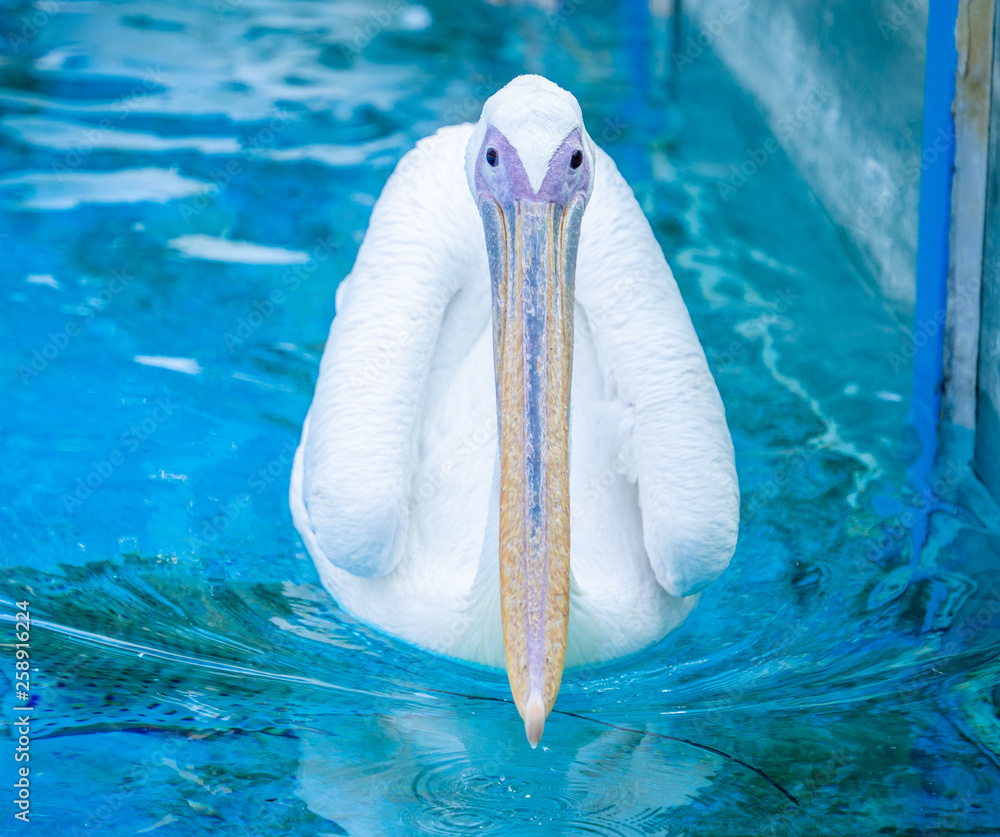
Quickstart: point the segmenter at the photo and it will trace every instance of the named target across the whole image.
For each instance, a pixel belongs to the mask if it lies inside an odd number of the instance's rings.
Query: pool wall
[[[981,296],[981,315],[978,366],[975,468],[996,498],[1000,498],[1000,50],[996,49],[1000,41],[1000,16],[994,9],[994,26],[988,157],[990,163],[987,181],[987,191]]]
[[[864,268],[901,322],[908,325],[913,314],[922,140],[923,81],[927,23],[927,0],[866,0],[833,5],[817,0],[688,0],[682,5],[690,22],[679,43],[680,61],[688,49],[711,48],[755,99],[795,165],[850,242]]]
[[[711,48],[755,99],[789,156],[853,249],[871,283],[910,336],[910,354],[914,364],[913,420],[923,441],[926,477],[934,458],[970,463],[995,497],[1000,498],[1000,56],[994,47],[1000,26],[995,0],[923,0],[858,0],[833,6],[816,0],[688,0],[682,5],[688,20],[673,59],[680,71],[688,54]],[[947,96],[941,120],[926,112],[942,94]],[[939,450],[934,437],[939,424],[943,443]],[[946,58],[931,66],[931,55]]]

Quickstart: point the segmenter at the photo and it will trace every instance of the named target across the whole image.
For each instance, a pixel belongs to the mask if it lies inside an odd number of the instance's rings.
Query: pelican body
[[[377,202],[354,268],[338,289],[334,319],[293,468],[290,497],[293,518],[328,590],[346,611],[388,633],[436,653],[506,670],[531,746],[536,746],[556,698],[563,669],[636,652],[678,626],[695,604],[698,592],[726,568],[736,545],[739,499],[733,451],[723,406],[675,281],[640,207],[610,158],[589,139],[576,98],[540,76],[520,76],[487,101],[479,123],[448,127],[423,140],[402,159]]]

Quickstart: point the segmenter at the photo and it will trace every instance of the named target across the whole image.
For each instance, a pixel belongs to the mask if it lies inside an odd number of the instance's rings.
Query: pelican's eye
[[[486,150],[486,160],[488,164],[492,167],[496,167],[498,164],[498,155],[497,150],[491,147]]]
[[[583,155],[581,150],[577,148],[573,153],[570,160],[570,166],[573,170],[579,168],[583,161]]]

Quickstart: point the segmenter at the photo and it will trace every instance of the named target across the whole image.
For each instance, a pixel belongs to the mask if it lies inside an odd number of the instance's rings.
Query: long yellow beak
[[[532,748],[537,746],[560,687],[566,647],[569,604],[570,511],[569,484],[569,409],[572,366],[575,265],[584,201],[579,198],[565,207],[549,202],[519,201],[504,209],[491,200],[481,208],[487,240],[493,284],[494,350],[500,446],[500,571],[502,620],[507,671],[512,693]]]

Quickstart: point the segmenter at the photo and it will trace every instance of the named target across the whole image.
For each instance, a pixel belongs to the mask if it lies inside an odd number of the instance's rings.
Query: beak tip
[[[526,705],[524,716],[527,739],[532,749],[536,748],[543,734],[546,716],[541,696],[536,692],[531,695]]]

